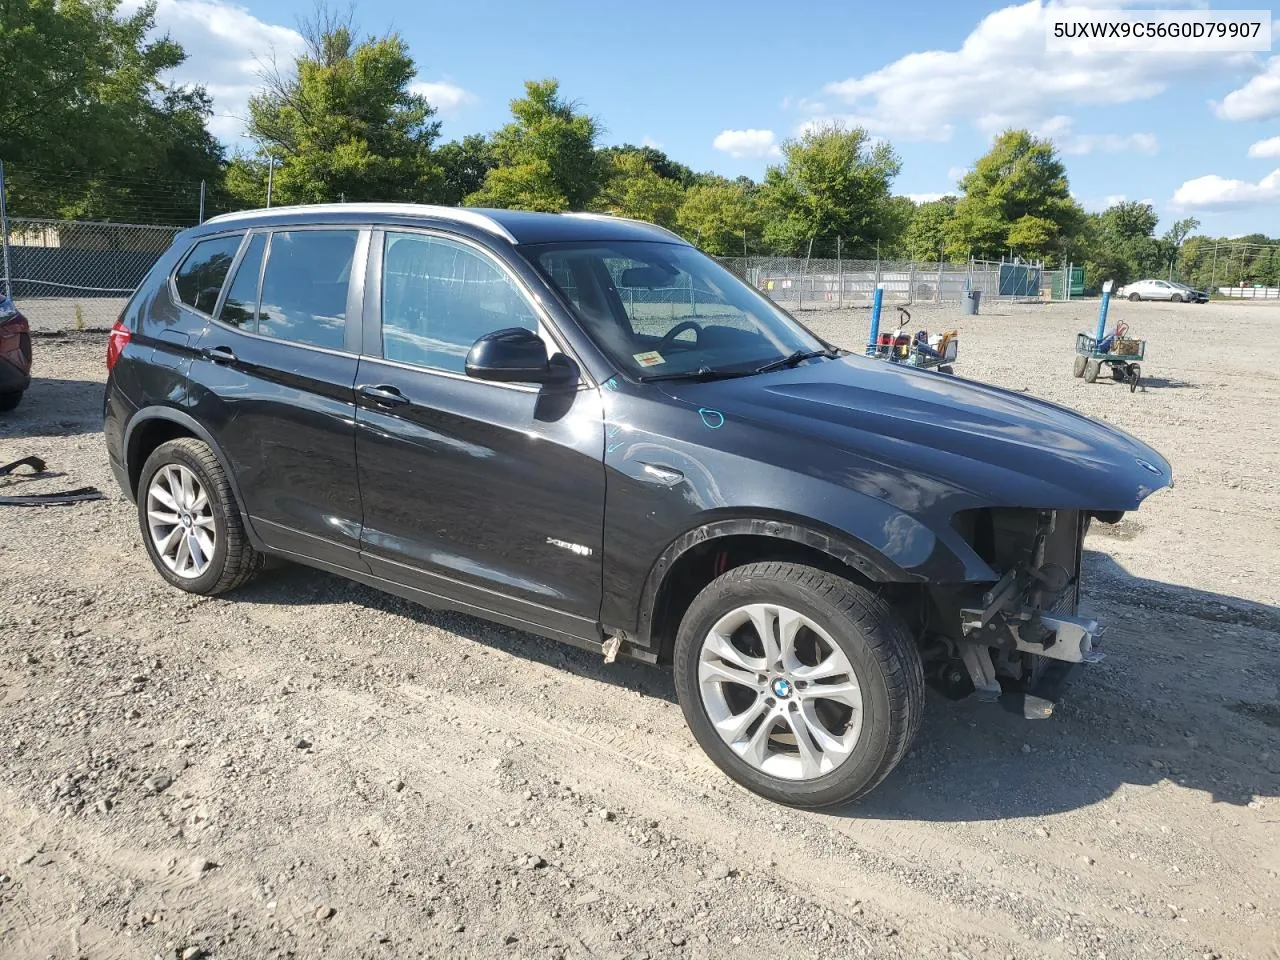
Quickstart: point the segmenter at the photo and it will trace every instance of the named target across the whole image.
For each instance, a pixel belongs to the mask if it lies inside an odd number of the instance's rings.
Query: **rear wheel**
[[[245,584],[262,569],[265,558],[250,545],[225,472],[208,445],[194,438],[180,438],[163,443],[152,453],[143,466],[136,498],[143,541],[156,570],[171,584],[189,592],[206,595],[220,594]]]
[[[1084,373],[1088,357],[1079,354],[1074,358],[1072,370],[1073,376],[1077,378],[1081,377]]]
[[[23,396],[23,391],[0,393],[0,412],[8,412],[14,410],[19,404]]]
[[[1088,383],[1095,383],[1099,374],[1101,364],[1099,360],[1091,358],[1087,360],[1083,373],[1084,380]]]
[[[905,625],[883,600],[863,588],[833,574],[793,563],[763,562],[736,568],[716,579],[697,596],[682,619],[675,650],[675,681],[680,704],[695,738],[719,768],[744,787],[776,802],[805,807],[822,807],[861,797],[880,783],[901,760],[919,728],[925,698],[920,656]]]
[[[1136,391],[1141,382],[1141,367],[1136,362],[1128,365],[1126,372],[1131,393]]]
[[[1126,368],[1122,365],[1111,365],[1111,374],[1114,381],[1124,381],[1127,376]]]

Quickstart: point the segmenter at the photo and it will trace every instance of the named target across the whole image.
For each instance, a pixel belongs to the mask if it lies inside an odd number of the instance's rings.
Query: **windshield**
[[[645,241],[591,242],[535,245],[522,250],[573,307],[585,331],[618,366],[638,378],[686,374],[749,373],[766,364],[798,354],[822,351],[826,346],[747,284],[691,246]]]

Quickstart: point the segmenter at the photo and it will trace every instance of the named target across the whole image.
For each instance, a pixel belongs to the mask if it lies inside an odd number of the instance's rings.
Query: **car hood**
[[[850,355],[745,378],[700,383],[675,381],[663,385],[669,397],[698,407],[704,423],[741,421],[757,424],[771,434],[818,443],[755,444],[755,451],[773,448],[782,464],[809,471],[828,470],[851,458],[891,473],[933,478],[973,504],[1112,511],[1133,509],[1152,492],[1172,484],[1171,467],[1160,454],[1123,431],[1047,401],[958,377]],[[823,460],[822,464],[799,463],[804,457]]]

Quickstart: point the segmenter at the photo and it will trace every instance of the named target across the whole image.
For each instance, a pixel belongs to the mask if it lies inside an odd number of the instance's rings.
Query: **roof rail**
[[[587,212],[569,212],[561,215],[565,216],[589,219],[620,221],[634,223],[647,227],[660,232],[683,244],[690,244],[687,240],[676,233],[664,227],[642,220],[617,216],[612,214]]]
[[[284,213],[322,212],[331,210],[354,214],[423,216],[463,223],[485,230],[514,244],[517,240],[509,231],[493,218],[470,209],[435,205],[385,202],[381,203],[342,203],[312,204],[274,207],[223,214],[205,220],[204,224],[246,219],[264,219]]]

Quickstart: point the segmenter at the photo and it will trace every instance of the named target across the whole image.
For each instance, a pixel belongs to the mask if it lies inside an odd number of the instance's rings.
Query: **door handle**
[[[221,365],[229,365],[234,363],[238,360],[231,348],[225,346],[211,347],[202,348],[201,353],[204,358]]]
[[[358,391],[361,396],[372,401],[375,405],[386,408],[408,404],[410,400],[401,393],[396,387],[388,385],[366,385],[359,386]]]

